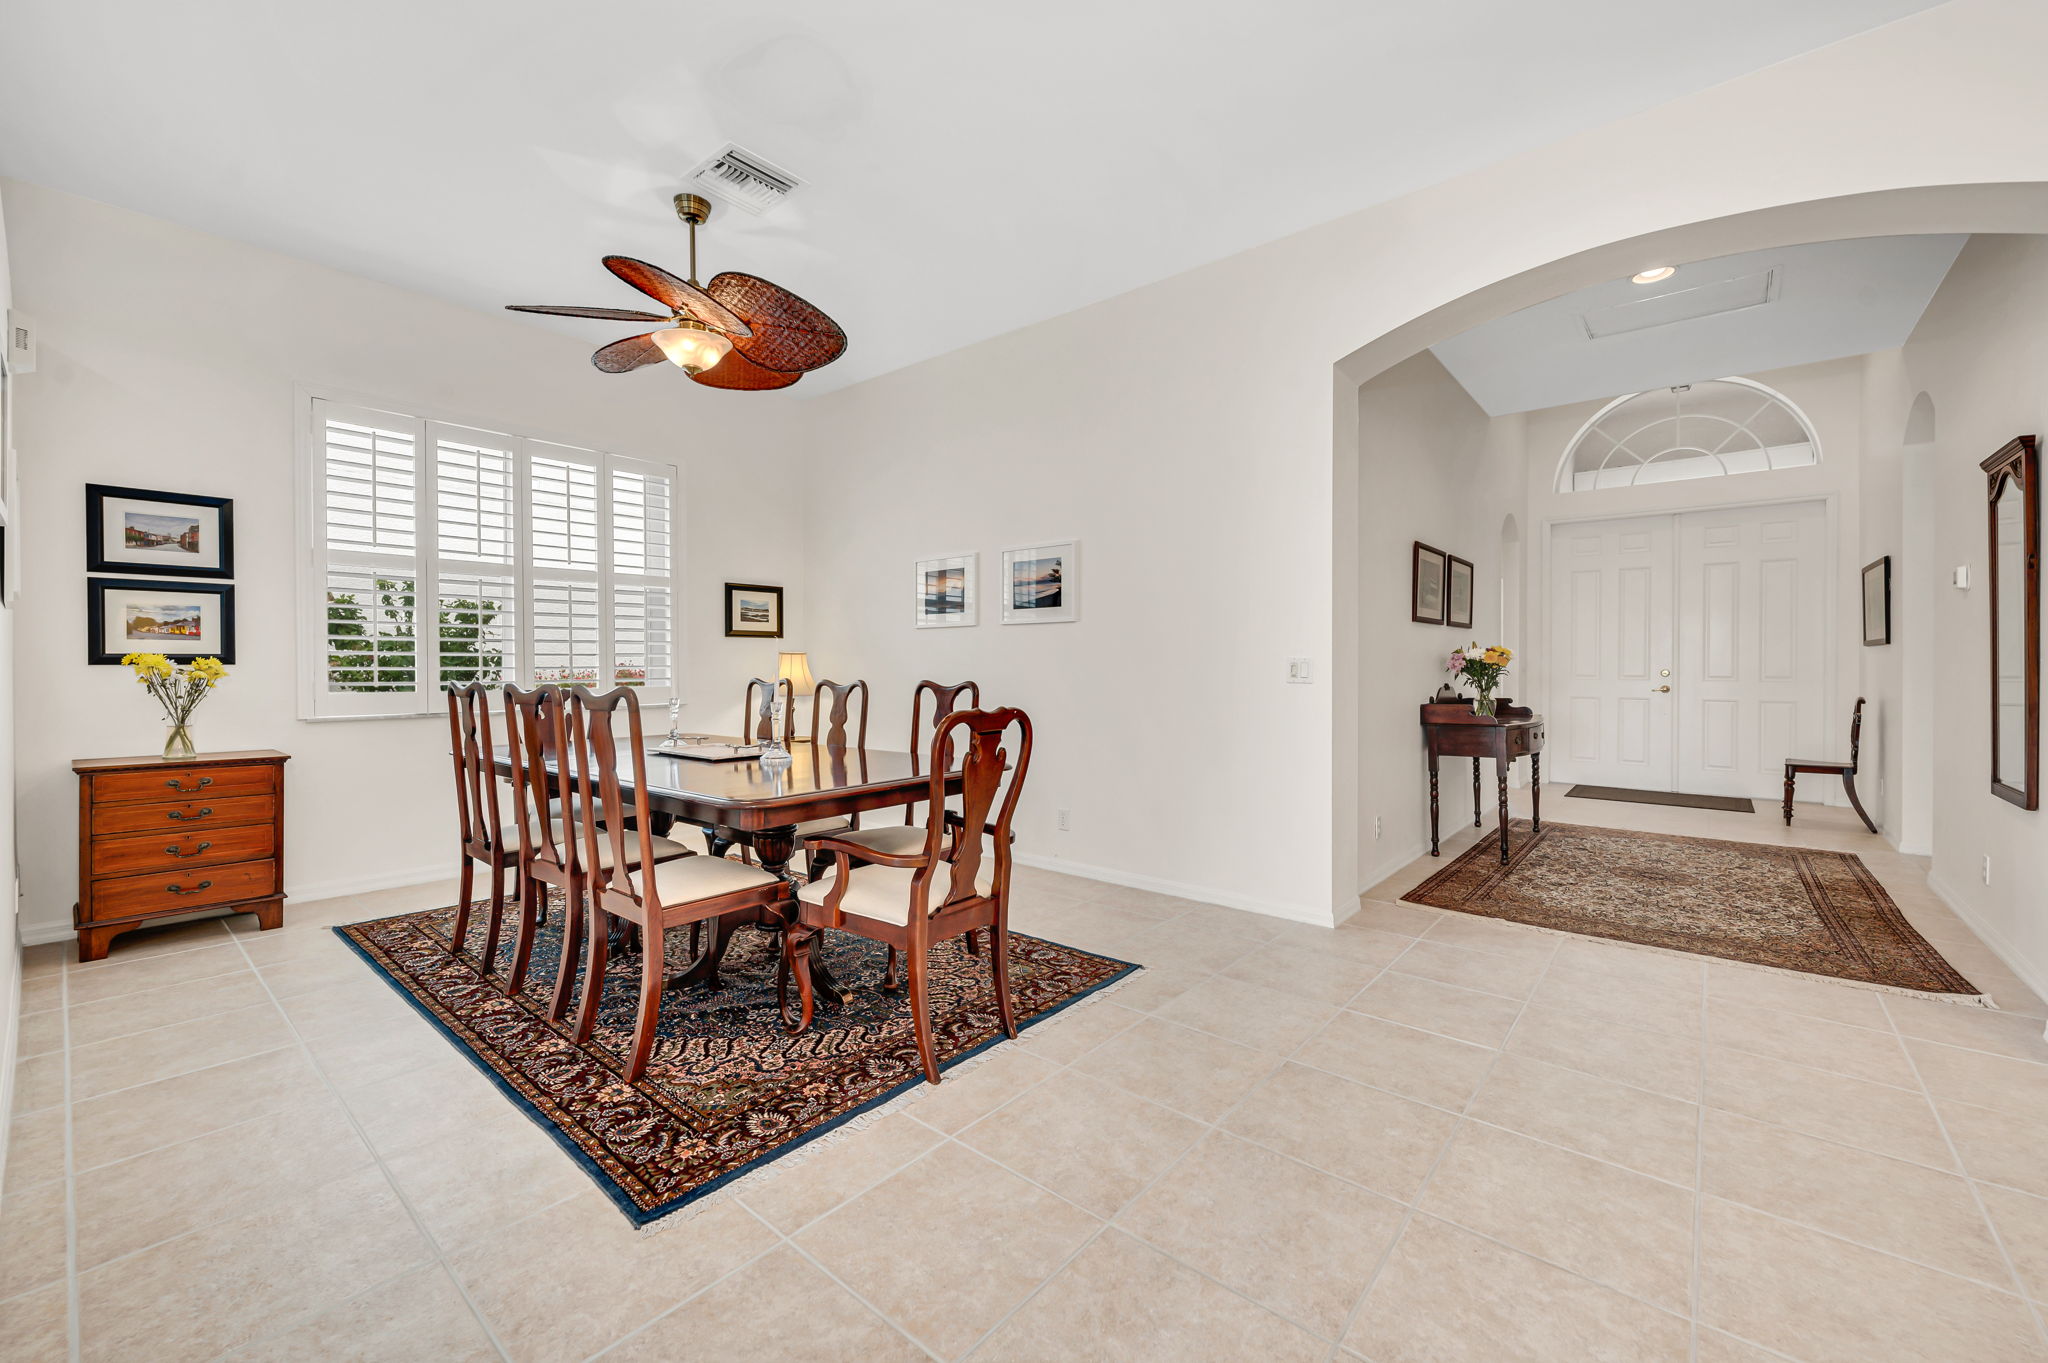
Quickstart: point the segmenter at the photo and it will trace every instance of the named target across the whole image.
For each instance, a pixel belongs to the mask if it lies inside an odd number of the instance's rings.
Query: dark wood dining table
[[[735,931],[750,924],[778,932],[796,919],[795,888],[804,882],[789,866],[797,850],[796,828],[800,823],[906,806],[927,796],[931,782],[916,756],[905,752],[797,743],[787,764],[764,766],[757,758],[715,762],[660,754],[651,745],[646,757],[647,801],[658,835],[675,836],[675,822],[691,823],[714,835],[721,830],[742,835],[763,867],[783,879],[791,889],[786,902],[721,917],[714,926],[709,944],[689,968],[670,978],[667,987],[718,986],[718,966]],[[841,992],[817,953],[812,953],[813,981],[828,1012],[840,1007]],[[631,800],[634,777],[631,754],[622,752],[619,762],[620,791]],[[501,745],[494,753],[498,773],[511,776],[509,757]],[[946,792],[959,793],[958,772],[947,777]],[[740,744],[737,737],[713,736],[699,741]],[[727,842],[716,838],[710,845],[722,852]]]

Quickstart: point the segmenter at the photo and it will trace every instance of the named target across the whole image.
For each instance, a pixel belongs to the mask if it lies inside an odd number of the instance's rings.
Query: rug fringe
[[[888,1117],[901,1113],[932,1095],[943,1091],[944,1086],[921,1082],[824,1134],[814,1138],[788,1153],[780,1155],[700,1198],[635,1228],[643,1236],[659,1233],[678,1223],[685,1222],[743,1192],[753,1190],[862,1133]],[[1038,1026],[1053,1025],[1120,991],[1129,981],[1144,972],[1142,966],[1072,1002]],[[943,1078],[949,1081],[971,1072],[994,1057],[1005,1053],[1005,1046],[1015,1044],[1007,1039],[943,1068]],[[1030,1029],[1020,1029],[1020,1042]]]
[[[1403,897],[1398,902],[1408,906],[1430,909],[1440,913],[1451,913],[1529,932],[1596,943],[1631,950],[1760,972],[1807,981],[1820,982],[1961,1006],[1999,1010],[1993,997],[1982,993],[1969,995],[1915,990],[1904,987],[1795,970],[1790,968],[1709,955],[1673,948],[1522,922],[1433,905]]]

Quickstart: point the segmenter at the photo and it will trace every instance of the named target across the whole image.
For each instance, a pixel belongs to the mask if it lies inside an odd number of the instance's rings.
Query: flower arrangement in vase
[[[1471,681],[1478,693],[1474,713],[1483,716],[1493,716],[1496,711],[1493,695],[1513,658],[1513,651],[1502,645],[1487,646],[1482,649],[1476,641],[1451,653],[1446,665],[1447,671],[1455,678]]]
[[[181,669],[162,654],[130,653],[121,659],[162,708],[168,732],[162,755],[167,760],[195,757],[197,751],[190,732],[190,717],[201,700],[228,675],[225,666],[215,657],[197,657]]]

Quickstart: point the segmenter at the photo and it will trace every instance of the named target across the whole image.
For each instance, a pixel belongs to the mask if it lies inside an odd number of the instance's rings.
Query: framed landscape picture
[[[1417,623],[1440,625],[1445,623],[1445,590],[1447,555],[1442,551],[1417,541],[1413,543],[1411,559],[1411,620]]]
[[[768,585],[727,583],[725,587],[725,637],[783,638],[783,587]]]
[[[140,652],[161,654],[177,662],[210,655],[229,665],[235,662],[234,586],[222,584],[106,578],[88,579],[88,663],[96,665],[118,665],[125,654]]]
[[[1890,559],[1887,555],[1865,566],[1862,571],[1863,605],[1863,644],[1868,647],[1891,644]]]
[[[91,572],[146,572],[157,575],[220,578],[233,577],[233,500],[88,483],[86,490],[87,569]]]
[[[1002,624],[1023,624],[1070,622],[1078,619],[1080,600],[1080,547],[1078,541],[1063,541],[1003,551],[1002,560],[1002,585],[1001,612]]]
[[[1473,623],[1474,565],[1469,561],[1454,555],[1446,555],[1445,624],[1458,629],[1470,629]]]
[[[921,560],[914,567],[915,625],[919,628],[974,626],[977,622],[978,577],[977,570],[978,553],[968,553]]]

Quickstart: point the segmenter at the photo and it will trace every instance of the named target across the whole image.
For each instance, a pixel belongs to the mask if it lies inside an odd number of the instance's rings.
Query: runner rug
[[[1496,839],[1486,837],[1404,897],[1409,902],[1577,934],[1820,976],[1890,991],[1992,1006],[1986,998],[1913,928],[1858,856],[1837,852],[1551,823],[1532,836],[1528,821],[1513,821],[1510,861],[1500,864]]]
[[[779,1025],[775,989],[776,939],[758,929],[740,929],[723,961],[720,990],[673,990],[664,998],[658,1038],[649,1067],[637,1085],[621,1078],[637,1007],[640,964],[637,952],[609,962],[599,1019],[590,1044],[574,1045],[570,1026],[546,1018],[559,943],[559,900],[538,940],[527,986],[519,998],[502,993],[503,973],[487,978],[472,957],[450,952],[451,907],[339,927],[334,930],[570,1154],[635,1225],[650,1223],[817,1139],[923,1083],[905,995],[881,992],[885,948],[844,933],[826,933],[823,958],[847,995],[842,1012],[819,1012],[809,1030],[793,1037]],[[930,987],[935,1039],[942,1066],[953,1066],[1003,1041],[986,956],[969,956],[955,940],[932,949]],[[1012,932],[1011,977],[1020,1030],[1038,1023],[1140,967]],[[687,932],[669,936],[675,973],[689,965]],[[471,952],[481,945],[482,925],[472,917]]]

